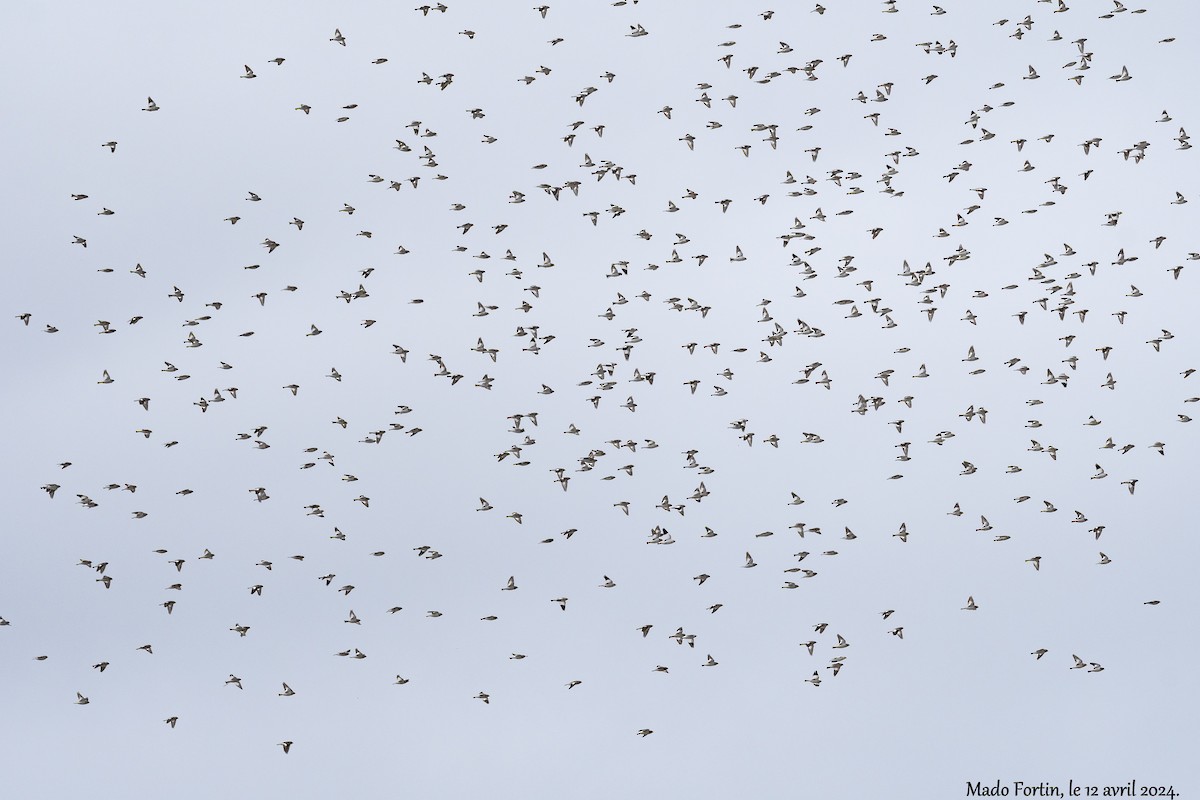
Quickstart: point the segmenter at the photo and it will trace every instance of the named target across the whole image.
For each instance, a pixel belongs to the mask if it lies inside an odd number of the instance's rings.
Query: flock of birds
[[[621,0],[587,14],[621,14],[628,45],[613,48],[613,68],[578,90],[555,83],[576,42],[556,35],[557,6],[538,5],[510,23],[539,32],[538,69],[502,78],[534,96],[536,126],[464,87],[468,77],[360,50],[350,26],[284,54],[257,53],[231,64],[228,92],[268,83],[322,46],[395,73],[408,92],[430,92],[439,116],[379,134],[378,173],[348,176],[372,190],[351,203],[326,201],[321,219],[294,217],[287,197],[248,190],[229,174],[226,229],[263,237],[249,275],[304,247],[309,232],[380,207],[419,215],[438,249],[388,245],[389,263],[337,274],[347,288],[320,296],[300,279],[237,297],[212,297],[214,281],[200,270],[152,264],[133,252],[125,269],[91,261],[106,232],[92,224],[85,237],[64,229],[63,244],[143,307],[128,319],[60,319],[51,301],[17,309],[16,324],[35,337],[87,330],[118,340],[161,372],[153,381],[98,363],[78,397],[105,392],[146,419],[104,469],[133,471],[150,443],[200,470],[217,439],[260,451],[289,447],[295,463],[240,489],[243,502],[278,505],[300,476],[321,475],[309,502],[278,512],[290,524],[321,526],[320,547],[353,547],[355,526],[401,524],[396,517],[368,524],[350,508],[396,515],[397,475],[337,470],[335,461],[371,465],[354,448],[390,448],[406,480],[485,459],[512,473],[455,501],[491,532],[499,516],[517,550],[486,592],[527,593],[519,550],[638,531],[646,541],[712,560],[690,587],[663,584],[666,592],[700,591],[696,622],[614,620],[602,635],[665,641],[699,667],[719,667],[719,639],[705,647],[707,620],[739,600],[711,593],[739,569],[789,592],[844,591],[854,579],[823,566],[864,548],[893,554],[932,532],[933,521],[912,522],[933,487],[914,485],[911,509],[880,510],[891,527],[853,531],[842,507],[865,504],[913,463],[959,450],[937,485],[989,480],[992,506],[957,502],[936,512],[959,531],[981,533],[1000,568],[1045,573],[1029,526],[1084,533],[1095,569],[1113,569],[1126,529],[1052,497],[1053,488],[1108,480],[1115,497],[1138,502],[1138,458],[1166,459],[1193,446],[1186,405],[1152,424],[1162,438],[1138,440],[1089,412],[1097,398],[1126,388],[1121,369],[1153,370],[1158,391],[1183,403],[1192,369],[1165,371],[1166,356],[1189,347],[1187,325],[1144,314],[1145,297],[1188,291],[1197,244],[1122,235],[1188,203],[1187,191],[1148,189],[1126,207],[1087,217],[1089,191],[1109,173],[1134,181],[1143,161],[1167,159],[1180,174],[1191,167],[1189,135],[1172,114],[1131,121],[1144,135],[1114,142],[1102,127],[1069,144],[1021,112],[1026,85],[1050,80],[1115,105],[1137,89],[1138,65],[1074,32],[1093,27],[1095,3],[1038,0],[985,32],[1013,55],[981,66],[953,22],[960,9],[899,0],[859,5],[861,38],[844,42],[820,38],[823,20],[850,11],[833,5],[747,14],[735,3],[707,54],[708,68],[652,108],[633,90],[665,31],[633,17],[649,3]],[[704,516],[730,472],[759,470],[764,445],[785,464],[818,469],[833,438],[862,453],[884,453],[894,472],[862,478],[845,496],[814,497],[801,485],[778,502],[778,512],[813,516],[757,532]],[[137,478],[94,485],[73,478],[79,468],[63,459],[38,501],[77,504],[95,530],[94,553],[77,561],[106,600],[140,564],[103,556],[109,537],[126,536],[111,508],[137,521],[190,514],[167,497],[141,502]],[[292,381],[267,385],[270,370],[239,357],[240,341],[273,328],[273,307],[298,301],[314,320],[304,330],[273,331],[288,354],[347,326],[342,308],[368,308],[357,327],[387,336],[347,350],[341,370],[303,359]],[[367,368],[402,376],[392,388],[433,385],[445,409],[400,404],[383,420],[366,422],[347,411],[321,421],[300,409],[317,382],[351,393]],[[279,552],[252,565],[263,576],[242,591],[245,618],[223,621],[234,645],[259,633],[254,608],[288,560],[307,568],[345,612],[339,628],[357,632],[412,608],[349,609],[356,585],[321,567],[322,557]],[[1055,478],[1042,496],[1020,493],[1021,526],[989,523],[1009,500],[1006,479],[1030,466],[960,446],[981,426],[1000,427]],[[507,190],[466,173],[467,150],[505,147],[500,128],[515,124],[545,149],[523,183]],[[817,618],[792,640],[797,680],[819,688],[846,668],[854,637]],[[184,580],[196,570],[222,568],[220,533],[154,552],[168,585],[154,604],[170,617],[190,601]],[[489,70],[485,47],[505,47],[506,31],[474,25],[458,7],[439,3],[414,9],[413,29],[464,38],[482,54],[464,69]],[[946,100],[958,107],[959,150],[903,134],[914,113],[946,116],[924,93],[953,78],[968,88]],[[305,418],[304,443],[268,439],[274,420],[241,429],[223,410],[247,402]],[[293,110],[295,126],[345,125],[368,101],[328,109],[267,91],[264,103]],[[881,75],[882,47],[929,65],[920,80],[885,80],[847,95],[842,75]],[[1098,19],[1148,47],[1184,46],[1138,22],[1148,10],[1111,2]],[[452,295],[402,298],[380,275],[417,268],[451,276]],[[1062,412],[1086,428],[1095,467],[1082,475],[1059,462]],[[427,563],[472,563],[453,532],[428,527],[410,551]],[[120,215],[97,185],[64,198],[63,226]],[[1033,643],[1029,660],[1099,674],[1104,654],[1074,654],[1066,643]],[[782,402],[808,418],[839,415],[838,428],[762,429],[750,421]],[[569,615],[578,595],[620,590],[621,574],[605,565],[593,582],[543,600]],[[142,141],[177,108],[166,86],[147,99],[135,126]],[[162,341],[138,339],[144,318],[177,317],[186,332],[162,361]],[[495,453],[454,432],[452,416],[477,417],[508,444]],[[742,453],[729,467],[697,446],[716,412],[730,422],[711,435]],[[962,409],[928,431],[907,422],[936,396]],[[442,464],[419,463],[403,454],[409,439],[443,436]],[[547,534],[543,505],[579,502],[577,526]],[[96,675],[154,655],[153,642],[92,662]],[[880,636],[901,639],[923,622],[882,608]],[[896,43],[890,15],[917,17],[929,40]],[[770,186],[720,175],[766,159],[775,178]],[[955,605],[976,620],[1004,601],[976,590]],[[623,133],[645,147],[639,159],[606,156],[606,144]],[[654,439],[627,432],[646,413],[665,415],[666,428]],[[717,536],[738,540],[736,563],[703,554]],[[1045,255],[1019,264],[997,228]],[[661,443],[695,484],[684,490],[655,451]],[[1020,182],[1018,192],[975,182],[988,168]],[[397,236],[373,225],[345,235],[345,245]],[[113,702],[101,680],[74,702],[97,707]],[[129,149],[119,138],[97,143],[96,158],[121,159]],[[254,676],[286,699],[304,695],[278,677]],[[1025,337],[1027,356],[999,352],[997,337]],[[606,120],[589,116],[594,106],[633,91]],[[751,30],[778,42],[767,51],[738,45]],[[988,399],[975,394],[985,375],[1011,388]],[[593,682],[568,673],[557,690],[586,693]],[[484,685],[462,695],[490,706],[503,696]],[[579,242],[577,253],[533,243],[560,235]],[[415,317],[426,304],[461,310],[441,320]],[[418,329],[437,331],[437,353],[417,348]],[[318,657],[365,660],[369,654],[353,645]],[[181,485],[176,503],[204,503],[204,491]],[[643,670],[667,675],[675,667],[650,655]],[[1022,309],[1003,318],[991,309],[1016,296]],[[1049,214],[1059,222],[1047,239],[1033,223]],[[744,287],[764,298],[750,308],[736,304]],[[231,499],[211,500],[229,518],[242,513]],[[231,672],[218,689],[243,691],[243,679]],[[514,480],[540,499],[517,504]],[[703,251],[731,238],[739,241],[722,256]],[[236,335],[220,326],[231,315],[247,323]],[[434,205],[445,190],[459,193],[446,211]],[[526,398],[496,413],[495,396]],[[502,618],[481,605],[478,625]],[[709,324],[729,341],[700,339]],[[443,145],[458,128],[468,145]],[[1120,273],[1129,292],[1111,294]],[[650,720],[630,732],[651,736]],[[502,326],[514,344],[496,343]],[[162,724],[188,724],[174,712]]]

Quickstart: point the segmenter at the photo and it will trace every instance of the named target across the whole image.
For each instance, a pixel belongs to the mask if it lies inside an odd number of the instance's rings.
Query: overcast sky
[[[8,6],[0,86],[9,106],[0,233],[8,251],[3,398],[10,422],[0,558],[1,765],[14,798],[118,794],[418,797],[962,797],[971,782],[1158,785],[1196,792],[1196,544],[1189,507],[1199,465],[1196,417],[1197,172],[1186,131],[1195,125],[1196,13],[1190,3],[1034,2],[845,2],[757,8],[734,2],[520,3],[450,0],[445,11],[378,2],[116,2]]]

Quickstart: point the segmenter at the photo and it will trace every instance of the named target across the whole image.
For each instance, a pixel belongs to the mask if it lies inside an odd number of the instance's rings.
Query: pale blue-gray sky
[[[1188,3],[1034,2],[843,2],[759,9],[733,2],[562,2],[542,15],[529,4],[453,0],[443,12],[390,3],[117,3],[8,7],[0,83],[9,108],[0,231],[8,249],[3,402],[10,418],[0,579],[4,775],[14,797],[254,794],[456,797],[959,797],[971,781],[1100,785],[1131,780],[1196,792],[1195,590],[1189,492],[1200,467],[1194,423],[1196,233],[1196,169],[1185,131],[1194,124],[1195,11]],[[695,647],[667,638],[680,626]]]

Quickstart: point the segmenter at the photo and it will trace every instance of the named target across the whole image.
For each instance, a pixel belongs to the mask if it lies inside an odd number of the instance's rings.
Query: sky
[[[831,2],[770,8],[712,0],[526,4],[456,0],[424,11],[393,3],[10,3],[0,86],[11,110],[0,167],[8,270],[1,332],[8,453],[0,497],[11,520],[0,543],[1,766],[14,796],[264,794],[453,797],[963,797],[969,785],[1140,786],[1196,792],[1196,539],[1189,535],[1197,449],[1195,156],[1189,152],[1197,13],[1189,3]]]

